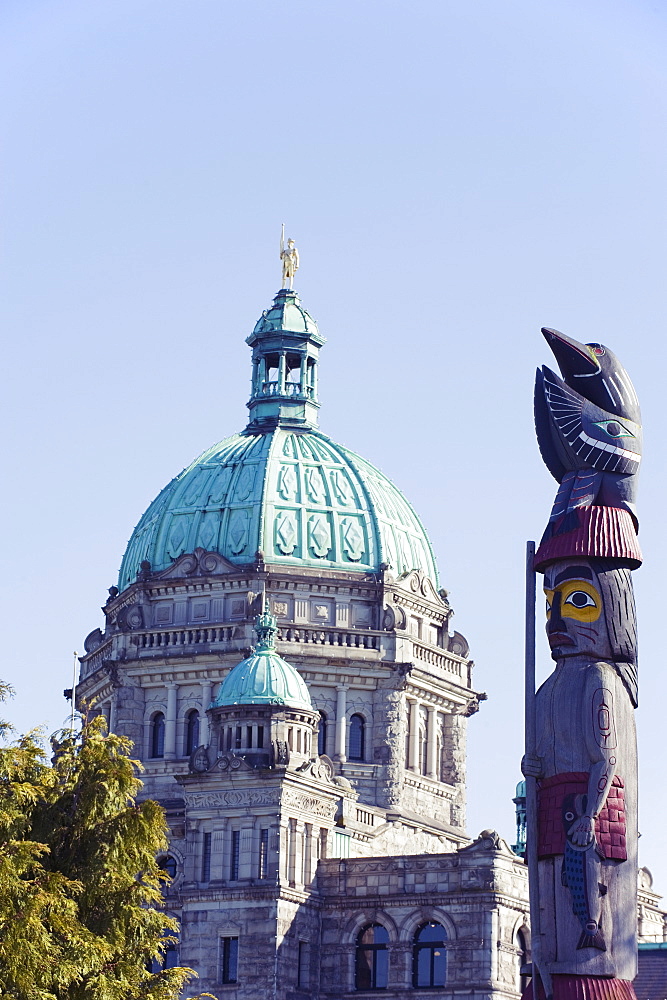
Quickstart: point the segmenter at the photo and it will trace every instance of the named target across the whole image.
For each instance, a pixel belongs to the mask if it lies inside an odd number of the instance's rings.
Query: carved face
[[[544,588],[546,599],[547,622],[546,629],[553,660],[580,655],[588,655],[597,659],[611,659],[612,653],[608,637],[603,601],[597,575],[589,562],[578,560],[562,560],[548,567],[545,573]]]

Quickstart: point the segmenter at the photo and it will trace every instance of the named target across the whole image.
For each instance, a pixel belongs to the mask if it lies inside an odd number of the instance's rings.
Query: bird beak
[[[598,359],[589,347],[555,330],[547,328],[542,328],[542,332],[558,363],[562,376],[566,380],[573,377],[591,376],[597,374],[601,369]]]

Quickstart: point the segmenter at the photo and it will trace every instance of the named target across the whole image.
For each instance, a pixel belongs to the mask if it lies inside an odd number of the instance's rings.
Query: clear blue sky
[[[277,242],[284,219],[303,259],[296,286],[328,339],[321,361],[322,429],[380,466],[411,499],[430,533],[461,631],[468,636],[476,663],[475,683],[490,696],[469,727],[469,831],[492,827],[513,838],[512,798],[522,746],[523,556],[525,539],[541,535],[555,490],[534,443],[531,402],[534,367],[551,360],[539,326],[608,344],[625,362],[643,403],[646,438],[640,500],[645,567],[636,574],[641,642],[640,738],[642,859],[667,894],[663,749],[664,720],[665,436],[665,307],[667,7],[657,0],[470,0],[233,2],[226,0],[5,0],[0,11],[0,74],[2,78],[2,322],[4,334],[2,675],[19,693],[7,712],[18,727],[58,727],[67,715],[61,689],[70,686],[72,652],[95,626],[133,525],[158,490],[202,449],[244,426],[250,367],[245,337],[279,285]],[[540,639],[542,674],[549,668],[545,642]]]

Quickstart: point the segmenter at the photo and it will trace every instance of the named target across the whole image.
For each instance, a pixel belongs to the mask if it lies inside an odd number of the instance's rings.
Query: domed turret
[[[211,707],[216,708],[235,705],[279,705],[309,711],[314,711],[307,686],[296,669],[281,657],[276,651],[275,638],[277,632],[276,619],[269,613],[267,605],[263,614],[257,616],[255,628],[259,640],[251,656],[238,663],[230,672],[221,686],[218,694]]]
[[[276,618],[270,614],[267,603],[263,613],[257,616],[254,626],[258,642],[251,655],[236,665],[226,677],[208,712],[212,722],[213,740],[217,743],[218,767],[226,761],[234,766],[228,755],[245,760],[248,765],[255,767],[280,766],[296,767],[310,759],[314,751],[317,728],[318,714],[313,707],[309,691],[297,670],[277,653],[275,645],[277,630]]]

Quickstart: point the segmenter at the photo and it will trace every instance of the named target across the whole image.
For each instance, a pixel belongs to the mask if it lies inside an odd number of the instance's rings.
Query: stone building
[[[399,490],[371,464],[319,432],[317,374],[323,338],[294,291],[282,289],[246,340],[252,349],[252,386],[246,430],[211,447],[162,490],[135,527],[104,610],[105,624],[86,638],[77,699],[107,716],[110,728],[131,738],[145,767],[145,794],[163,802],[171,830],[170,851],[161,862],[173,877],[164,906],[181,921],[180,942],[165,955],[165,963],[190,965],[200,973],[198,988],[240,1000],[354,997],[380,988],[386,996],[518,997],[528,947],[526,866],[492,830],[471,841],[465,828],[465,764],[467,723],[485,696],[474,689],[467,641],[450,627],[451,611],[423,525]]]

